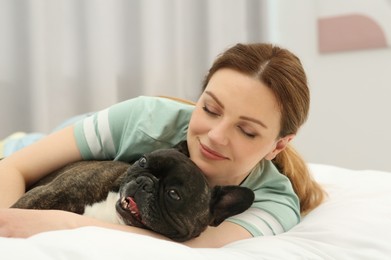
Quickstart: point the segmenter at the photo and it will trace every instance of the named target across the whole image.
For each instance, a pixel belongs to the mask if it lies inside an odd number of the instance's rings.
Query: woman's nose
[[[209,139],[213,142],[220,145],[227,145],[229,141],[228,134],[228,129],[227,125],[223,122],[222,121],[212,127],[209,131],[208,134]]]

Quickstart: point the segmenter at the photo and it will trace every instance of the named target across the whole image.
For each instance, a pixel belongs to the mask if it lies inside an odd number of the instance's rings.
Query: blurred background
[[[355,169],[374,169],[391,171],[391,121],[388,115],[391,110],[391,0],[385,0],[200,0],[0,0],[0,139],[15,131],[48,132],[66,118],[81,113],[103,109],[112,104],[140,95],[170,95],[196,101],[201,91],[201,82],[212,61],[222,51],[238,42],[271,42],[291,50],[300,57],[308,75],[312,98],[310,118],[298,135],[294,144],[308,162],[328,164]]]

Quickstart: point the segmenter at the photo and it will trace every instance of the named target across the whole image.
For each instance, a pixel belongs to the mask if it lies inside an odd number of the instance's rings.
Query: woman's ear
[[[295,134],[291,134],[281,138],[276,142],[272,151],[268,153],[265,157],[266,160],[272,160],[283,150],[284,150],[289,143],[295,136]]]

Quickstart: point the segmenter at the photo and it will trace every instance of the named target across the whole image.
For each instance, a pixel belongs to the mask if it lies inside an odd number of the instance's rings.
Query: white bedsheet
[[[226,260],[269,259],[391,259],[391,173],[370,170],[366,171],[355,171],[326,165],[312,164],[310,166],[315,178],[325,187],[329,195],[328,199],[320,206],[303,219],[301,223],[286,233],[270,237],[258,237],[230,244],[223,248],[217,249],[194,249],[171,242],[163,241],[139,235],[93,227],[89,227],[72,230],[49,232],[36,235],[27,239],[20,239],[0,238],[0,259],[70,259],[74,260],[79,259],[109,260],[116,259],[184,259],[188,260],[197,259],[222,259]]]

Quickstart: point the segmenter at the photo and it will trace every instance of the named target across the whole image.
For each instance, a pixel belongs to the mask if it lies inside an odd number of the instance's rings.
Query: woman
[[[5,207],[12,205],[25,191],[26,187],[52,171],[74,161],[92,159],[134,160],[144,153],[155,149],[170,147],[182,140],[187,140],[190,157],[203,171],[211,186],[218,185],[242,185],[254,189],[256,200],[248,211],[228,219],[217,227],[210,227],[197,238],[185,243],[191,247],[219,247],[231,242],[255,236],[277,234],[288,230],[300,221],[300,215],[308,212],[322,202],[323,192],[317,183],[312,180],[305,163],[289,145],[300,127],[306,120],[309,108],[309,92],[304,71],[298,58],[287,50],[268,44],[237,44],[220,55],[209,70],[204,83],[204,91],[194,106],[164,98],[141,97],[122,102],[52,134],[0,161],[0,206]],[[109,224],[71,213],[58,211],[34,211],[3,209],[0,213],[0,236],[27,236],[43,231],[94,225],[160,237],[152,232],[132,227]]]

